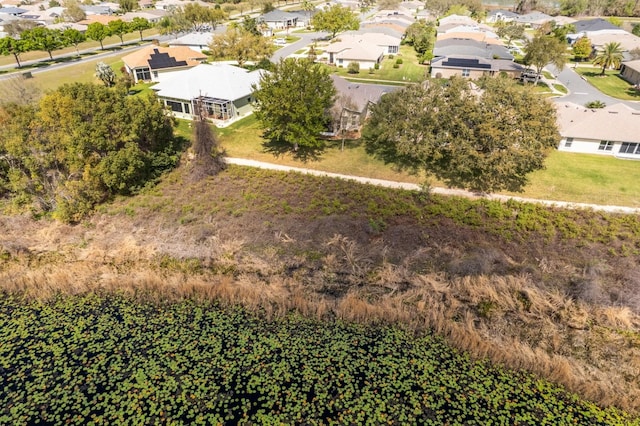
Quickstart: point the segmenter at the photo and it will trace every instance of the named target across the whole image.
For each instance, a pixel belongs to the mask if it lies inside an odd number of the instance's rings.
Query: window
[[[183,104],[180,102],[170,101],[168,100],[167,99],[166,104],[172,111],[182,113],[183,111]]]
[[[567,138],[566,138],[564,146],[566,147],[564,148],[570,148],[572,146],[573,138],[569,137]]]
[[[151,76],[150,69],[148,68],[142,68],[140,69],[136,69],[135,71],[136,75],[136,79],[139,81],[146,81],[151,80]]]
[[[614,142],[612,141],[601,141],[599,146],[598,149],[598,150],[607,151],[611,151],[613,148]]]
[[[462,77],[469,77],[470,75],[470,69],[462,69]]]
[[[623,142],[619,152],[621,154],[633,154],[640,155],[640,143],[635,143]]]

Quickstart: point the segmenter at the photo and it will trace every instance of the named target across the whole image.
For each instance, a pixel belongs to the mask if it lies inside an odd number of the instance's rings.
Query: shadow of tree
[[[276,157],[280,157],[289,154],[295,159],[304,162],[315,161],[319,160],[324,150],[324,146],[316,147],[298,146],[297,148],[286,142],[278,140],[267,140],[262,143],[263,152],[272,154]]]

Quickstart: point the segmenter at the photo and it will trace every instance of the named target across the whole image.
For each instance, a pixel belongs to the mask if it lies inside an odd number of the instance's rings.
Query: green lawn
[[[509,194],[532,198],[599,204],[608,204],[640,207],[640,195],[637,189],[636,182],[640,181],[640,161],[622,160],[606,156],[581,154],[552,151],[546,162],[546,169],[531,174],[530,182],[523,193]],[[260,126],[254,116],[250,116],[229,127],[217,131],[223,146],[229,156],[246,158],[291,166],[315,169],[331,172],[413,183],[421,183],[421,177],[393,170],[393,168],[367,155],[361,143],[357,141],[347,141],[345,151],[340,151],[340,141],[331,141],[325,154],[317,161],[304,162],[296,160],[288,155],[277,158],[263,151]],[[434,186],[442,186],[440,182],[434,182]]]
[[[640,193],[637,188],[637,183],[640,179],[640,161],[622,160],[607,156],[571,153],[556,151],[552,151],[546,162],[546,169],[530,174],[530,183],[523,194],[515,194],[526,197],[587,203],[621,205],[635,207],[640,207]]]
[[[623,100],[633,100],[640,101],[640,92],[632,87],[632,85],[619,76],[619,71],[613,70],[607,70],[604,77],[601,74],[601,68],[589,67],[578,67],[574,70],[586,78],[589,83],[606,95]]]
[[[424,80],[429,70],[428,66],[418,64],[416,54],[412,47],[404,45],[400,47],[400,53],[396,55],[392,58],[386,57],[380,65],[380,69],[376,70],[371,74],[368,69],[361,69],[358,74],[351,74],[347,73],[347,68],[330,67],[339,75],[349,78],[356,78],[361,79],[406,82],[420,82]],[[392,68],[398,58],[402,58],[403,62],[398,68]]]

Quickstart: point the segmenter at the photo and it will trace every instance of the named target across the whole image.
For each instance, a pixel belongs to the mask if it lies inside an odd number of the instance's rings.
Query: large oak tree
[[[357,30],[359,27],[359,21],[357,16],[352,12],[350,8],[336,4],[324,10],[319,11],[312,17],[311,22],[315,29],[321,31],[327,31],[331,34],[331,38],[335,37],[337,33],[349,30]]]
[[[297,157],[303,157],[310,153],[316,152],[324,147],[324,141],[319,138],[321,132],[327,129],[330,118],[329,111],[334,102],[336,90],[326,68],[305,59],[294,59],[290,58],[275,64],[271,72],[265,72],[260,79],[259,87],[254,87],[255,114],[264,129],[264,137],[268,140],[267,147],[277,152],[293,151]]]
[[[506,78],[484,79],[479,82],[480,87],[472,87],[468,81],[461,78],[453,78],[443,85],[432,82],[425,85],[416,85],[386,95],[373,107],[371,117],[362,130],[367,152],[405,169],[427,172],[451,186],[482,192],[490,192],[503,190],[518,191],[525,186],[529,172],[543,168],[546,155],[560,141],[555,119],[555,110],[551,103],[535,94],[529,87],[523,87]]]

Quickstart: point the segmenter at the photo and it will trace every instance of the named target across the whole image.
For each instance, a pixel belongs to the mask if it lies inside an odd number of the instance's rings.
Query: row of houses
[[[514,78],[519,77],[526,68],[514,61],[514,57],[490,26],[482,24],[467,16],[451,15],[439,20],[436,42],[433,53],[435,58],[431,61],[431,78],[447,78],[457,75],[474,79],[486,75],[493,75],[504,73]]]

